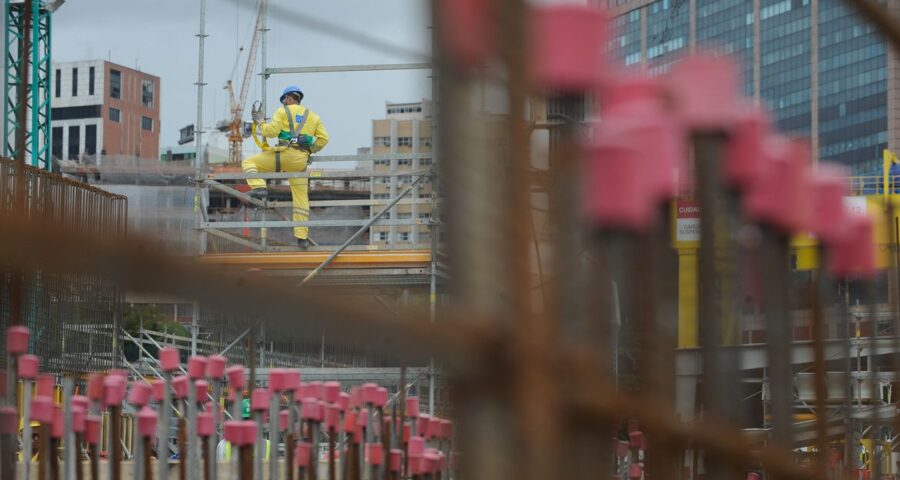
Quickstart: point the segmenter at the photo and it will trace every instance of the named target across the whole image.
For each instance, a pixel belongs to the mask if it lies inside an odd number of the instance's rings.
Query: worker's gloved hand
[[[301,147],[312,147],[315,143],[315,137],[307,134],[302,134],[298,136],[298,142]]]
[[[265,119],[265,118],[261,110],[253,110],[252,113],[252,118],[255,123],[263,123]]]

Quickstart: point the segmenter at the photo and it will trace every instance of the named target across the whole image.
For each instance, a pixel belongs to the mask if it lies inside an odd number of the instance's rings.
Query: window
[[[419,242],[421,243],[430,242],[431,240],[431,236],[430,232],[420,232],[419,235]]]
[[[398,146],[404,147],[408,147],[412,146],[412,138],[410,137],[398,137]]]
[[[412,159],[398,159],[397,163],[398,167],[404,166],[411,167],[412,165]]]
[[[412,213],[410,212],[398,212],[397,217],[397,219],[402,220],[407,220],[412,218]]]
[[[431,192],[426,192],[420,191],[418,194],[418,198],[431,198]]]
[[[56,69],[55,72],[55,97],[60,99],[61,95],[61,69]]]
[[[431,147],[432,145],[431,141],[431,137],[420,137],[419,141],[421,146]]]
[[[390,194],[388,193],[377,193],[373,194],[373,196],[374,199],[388,199],[390,198]]]
[[[430,213],[419,213],[418,218],[420,220],[428,220],[430,217]]]
[[[97,135],[97,125],[86,125],[85,130],[85,153],[89,155],[96,155]]]
[[[63,127],[52,127],[51,156],[57,159],[61,159],[63,155]]]
[[[374,160],[374,162],[373,162],[375,166],[389,166],[390,162],[390,160]]]
[[[388,232],[377,232],[376,235],[376,241],[387,242],[388,238]]]
[[[89,67],[89,83],[88,87],[89,91],[88,90],[89,95],[94,95],[95,91],[95,67]]]
[[[68,107],[52,108],[51,111],[51,117],[53,121],[62,120],[71,120],[93,118],[101,118],[101,105],[93,105],[91,106]]]
[[[110,97],[116,99],[121,99],[121,71],[110,69]]]
[[[109,110],[109,119],[114,122],[120,122],[120,110],[116,108],[110,107]]]
[[[154,100],[154,83],[150,80],[142,80],[142,103],[144,107],[149,108],[153,108]]]
[[[412,183],[412,176],[408,175],[400,175],[402,176],[398,176],[398,183],[403,184],[408,184]]]
[[[72,72],[72,95],[73,97],[78,95],[78,69],[73,67]]]
[[[391,147],[391,138],[389,137],[375,137],[374,140],[374,144],[377,146]]]
[[[141,122],[141,126],[143,130],[149,131],[153,131],[153,119],[149,117],[143,116],[142,117]]]
[[[409,241],[409,232],[401,232],[399,233],[400,241],[407,242]]]
[[[424,158],[419,160],[419,165],[422,166],[427,166],[432,165],[432,159],[430,158]]]
[[[80,126],[70,126],[68,132],[68,159],[73,160],[77,160],[80,152]]]

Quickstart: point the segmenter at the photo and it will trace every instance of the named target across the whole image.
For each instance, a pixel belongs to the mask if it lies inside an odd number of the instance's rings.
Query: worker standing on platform
[[[243,161],[242,168],[245,173],[294,172],[306,171],[311,154],[319,152],[328,143],[329,137],[319,116],[300,104],[305,95],[298,86],[287,86],[280,97],[282,107],[274,111],[271,123],[266,123],[261,111],[253,111],[253,121],[258,124],[258,130],[265,137],[278,139],[278,145],[287,148],[282,151],[270,151],[262,152]],[[289,179],[291,189],[294,221],[306,221],[309,217],[308,178],[293,178]],[[265,179],[248,179],[247,182],[251,188],[250,195],[264,201],[268,195]],[[298,246],[302,249],[309,248],[308,227],[294,227],[294,235],[298,240]]]

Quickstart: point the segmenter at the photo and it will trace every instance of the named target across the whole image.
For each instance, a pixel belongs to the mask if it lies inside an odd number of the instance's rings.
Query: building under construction
[[[373,121],[373,150],[352,155],[319,155],[303,172],[245,172],[233,161],[211,167],[200,153],[186,161],[109,155],[86,174],[77,161],[52,174],[53,135],[49,131],[49,32],[55,2],[7,2],[6,126],[0,176],[0,337],[6,349],[0,409],[0,478],[116,479],[319,478],[358,480],[382,478],[879,479],[900,477],[900,420],[894,386],[900,387],[900,190],[891,143],[893,120],[862,98],[884,96],[890,112],[894,72],[850,72],[866,59],[841,54],[835,31],[858,32],[845,42],[891,63],[900,45],[900,15],[871,1],[752,2],[745,7],[726,1],[617,2],[613,5],[529,5],[519,0],[432,2],[435,48],[425,63],[264,68],[263,77],[377,70],[432,70],[434,103],[387,104],[386,119]],[[812,72],[782,86],[771,67],[791,50],[777,32],[812,39]],[[241,155],[246,76],[230,103],[230,155]],[[294,221],[287,179],[310,180],[310,219]],[[307,17],[258,1],[251,58],[272,14],[303,24]],[[731,56],[704,48],[704,39],[732,33]],[[313,247],[299,251],[290,231],[309,226]],[[267,198],[248,195],[247,178],[268,180]],[[847,102],[826,83],[846,73]],[[766,109],[768,94],[798,102]],[[202,153],[203,123],[199,108],[195,150]],[[370,45],[377,41],[357,31],[350,41]],[[201,59],[205,29],[203,0],[199,18]],[[839,26],[837,11],[857,15]],[[786,134],[812,133],[812,142]]]

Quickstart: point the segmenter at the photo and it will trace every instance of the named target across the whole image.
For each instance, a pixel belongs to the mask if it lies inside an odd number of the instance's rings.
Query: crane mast
[[[234,165],[240,164],[242,159],[243,127],[242,117],[249,90],[250,80],[255,62],[261,33],[263,18],[265,14],[268,0],[260,0],[258,4],[256,20],[246,66],[240,88],[240,95],[236,99],[231,79],[227,82],[225,88],[229,92],[231,116],[231,123],[229,131],[229,164]]]

